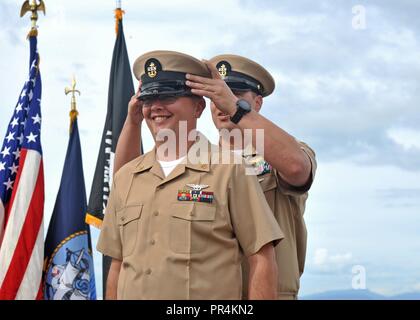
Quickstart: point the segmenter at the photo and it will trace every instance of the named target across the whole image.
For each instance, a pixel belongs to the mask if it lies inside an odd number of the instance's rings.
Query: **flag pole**
[[[29,43],[29,75],[23,87],[6,134],[4,145],[7,153],[0,156],[0,163],[1,167],[10,166],[9,170],[0,170],[0,186],[6,185],[6,190],[3,186],[0,190],[0,237],[2,244],[0,252],[0,300],[10,299],[17,300],[25,300],[42,299],[42,274],[44,255],[44,231],[43,227],[45,194],[43,162],[41,142],[41,102],[42,90],[41,77],[39,71],[39,55],[37,49],[37,29],[38,11],[45,12],[45,5],[43,1],[27,1],[23,3],[20,12],[21,18],[30,11],[31,27],[28,35]],[[9,220],[3,220],[6,212]],[[3,162],[7,154],[7,161]],[[11,139],[14,135],[15,139]]]
[[[110,267],[112,259],[109,256],[103,255],[102,264],[102,270],[103,292],[103,299],[106,299],[106,293],[107,295],[106,288],[107,280]],[[119,24],[122,23],[123,16],[126,12],[122,10],[121,0],[116,0],[115,19],[115,31],[117,38],[119,34]]]
[[[116,0],[116,4],[115,15],[116,23],[115,27],[116,35],[118,35],[119,27],[119,21],[122,20],[123,16],[125,13],[124,9],[123,11],[121,5],[121,0]]]
[[[113,52],[110,72],[107,109],[99,151],[91,188],[86,216],[86,222],[98,228],[101,226],[105,213],[112,185],[113,169],[113,162],[116,146],[125,120],[127,116],[127,106],[131,98],[135,93],[128,53],[124,35],[123,22],[123,11],[121,7],[121,1],[117,1],[113,11],[115,14],[114,22],[116,20],[118,27]],[[103,297],[106,297],[106,281],[111,262],[111,258],[104,255],[102,261],[103,271],[102,276],[103,286]]]
[[[23,17],[26,13],[30,12],[32,13],[30,18],[31,20],[31,28],[28,34],[28,38],[32,36],[36,36],[38,35],[37,26],[38,15],[38,11],[44,12],[44,16],[46,13],[46,9],[45,4],[43,0],[39,0],[39,2],[36,0],[26,0],[23,4],[21,8],[20,15],[20,17]]]
[[[73,74],[72,84],[71,88],[67,87],[65,87],[65,94],[67,95],[70,93],[72,93],[71,104],[70,119],[71,117],[70,128],[70,133],[72,129],[72,125],[75,119],[77,118],[78,114],[77,108],[76,105],[76,97],[75,93],[78,93],[80,97],[81,93],[79,90],[76,90],[76,82],[75,77]]]

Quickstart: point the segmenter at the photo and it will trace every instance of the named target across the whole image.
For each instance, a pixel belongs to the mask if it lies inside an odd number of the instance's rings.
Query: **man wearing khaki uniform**
[[[229,132],[236,130],[252,130],[253,138],[257,129],[264,129],[264,157],[257,152],[260,146],[255,145],[256,139],[252,141],[253,145],[243,150],[244,146],[235,151],[243,155],[246,161],[254,168],[266,199],[286,238],[275,248],[278,267],[278,299],[296,299],[300,284],[300,277],[304,270],[306,252],[307,232],[303,216],[308,195],[308,191],[311,186],[315,175],[316,167],[315,153],[308,145],[299,141],[259,113],[263,103],[263,99],[272,93],[275,86],[273,78],[267,70],[252,60],[240,56],[227,54],[217,56],[205,62],[212,74],[212,79],[187,74],[187,85],[191,87],[193,93],[207,97],[212,100],[211,108],[213,120],[217,128],[221,130],[220,143],[226,143],[235,148],[229,135],[224,135],[222,130]],[[245,261],[244,269],[247,274],[248,267]],[[244,283],[244,297],[246,297],[246,283]]]
[[[211,153],[211,144],[200,134],[188,144],[186,153],[177,144],[175,154],[169,153],[167,160],[160,151],[163,144],[158,137],[163,130],[172,129],[178,141],[180,136],[180,121],[186,121],[187,133],[193,132],[205,105],[203,97],[193,97],[185,84],[186,72],[209,77],[206,66],[198,60],[183,54],[167,51],[156,51],[141,56],[136,61],[134,68],[135,75],[142,83],[139,97],[142,104],[142,113],[156,141],[156,147],[150,152],[133,160],[124,166],[115,174],[111,194],[97,247],[100,252],[113,258],[107,284],[107,298],[130,299],[240,299],[242,289],[241,260],[246,256],[252,270],[249,280],[249,298],[275,298],[274,277],[277,273],[273,247],[283,236],[263,195],[255,176],[245,174],[245,166],[241,164],[218,164],[220,157]]]

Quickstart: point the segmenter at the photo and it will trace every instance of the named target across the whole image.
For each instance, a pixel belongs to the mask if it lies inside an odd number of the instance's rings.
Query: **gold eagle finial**
[[[45,4],[42,0],[36,1],[38,0],[26,0],[23,4],[21,8],[20,15],[20,17],[23,17],[26,13],[31,12],[32,12],[31,18],[32,24],[31,31],[30,31],[28,36],[37,36],[37,30],[36,23],[38,19],[38,11],[44,12],[44,16],[46,13]]]

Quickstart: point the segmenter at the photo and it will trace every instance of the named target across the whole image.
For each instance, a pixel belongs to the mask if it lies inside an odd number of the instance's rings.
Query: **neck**
[[[162,161],[173,161],[181,158],[187,155],[189,150],[196,141],[179,141],[178,136],[174,144],[170,142],[166,141],[156,141],[155,145],[156,149],[156,159]]]

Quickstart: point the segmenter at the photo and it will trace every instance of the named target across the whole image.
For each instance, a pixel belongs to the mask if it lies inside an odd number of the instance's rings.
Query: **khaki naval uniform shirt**
[[[118,299],[242,299],[242,282],[241,263],[243,255],[248,256],[255,254],[266,244],[272,242],[276,245],[283,235],[269,207],[264,198],[255,176],[245,174],[245,166],[240,164],[213,164],[208,154],[206,164],[179,164],[166,179],[155,157],[155,149],[123,166],[115,175],[111,192],[97,248],[101,253],[122,261],[122,265],[119,277],[117,295]],[[209,185],[202,191],[213,192],[214,198],[211,203],[178,200],[178,190],[186,188],[186,184]]]
[[[252,152],[244,152],[244,158],[248,165],[253,166],[259,173],[257,176],[262,190],[269,205],[285,237],[275,249],[278,268],[278,299],[296,299],[300,286],[300,278],[304,270],[307,241],[307,231],[304,219],[305,204],[308,197],[308,191],[312,184],[315,174],[317,165],[314,152],[309,146],[302,142],[299,142],[301,148],[308,156],[311,162],[312,167],[311,172],[311,178],[305,186],[297,188],[289,185],[282,179],[278,172],[260,157],[252,154]],[[244,290],[243,297],[247,298],[247,283],[244,281],[243,286]],[[243,266],[244,274],[248,274],[248,266],[245,260]]]

